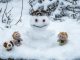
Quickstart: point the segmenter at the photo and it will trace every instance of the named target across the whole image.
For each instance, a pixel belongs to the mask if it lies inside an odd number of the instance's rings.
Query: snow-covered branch
[[[22,1],[22,3],[21,14],[19,19],[15,25],[17,25],[20,21],[21,23],[22,18],[23,8],[23,0]]]

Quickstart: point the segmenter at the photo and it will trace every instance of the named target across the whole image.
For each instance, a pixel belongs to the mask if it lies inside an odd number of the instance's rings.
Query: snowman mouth
[[[48,25],[39,26],[35,25],[31,25],[38,28],[42,28],[47,26]]]

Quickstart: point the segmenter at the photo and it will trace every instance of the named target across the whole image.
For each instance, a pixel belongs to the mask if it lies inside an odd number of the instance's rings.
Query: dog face
[[[58,34],[59,40],[67,40],[68,38],[68,34],[65,32],[61,32]]]
[[[49,20],[46,16],[42,17],[44,16],[36,16],[38,17],[33,17],[30,22],[32,28],[37,29],[41,29],[46,28],[49,24]]]
[[[3,46],[5,47],[7,51],[13,50],[12,49],[14,45],[12,41],[6,41],[8,42],[4,42]]]
[[[20,38],[21,36],[19,32],[14,32],[12,36],[14,40],[15,39],[16,40]]]

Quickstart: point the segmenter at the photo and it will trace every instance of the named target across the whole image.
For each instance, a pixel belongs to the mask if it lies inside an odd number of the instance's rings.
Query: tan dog
[[[67,43],[68,39],[68,35],[67,32],[60,32],[58,35],[59,40],[58,38],[59,45],[63,45]]]
[[[20,46],[21,44],[21,40],[22,42],[21,36],[19,32],[14,32],[12,36],[13,37],[13,41],[16,46]]]
[[[6,43],[5,41],[3,45],[7,51],[11,51],[13,49],[14,45],[12,41],[6,41]]]

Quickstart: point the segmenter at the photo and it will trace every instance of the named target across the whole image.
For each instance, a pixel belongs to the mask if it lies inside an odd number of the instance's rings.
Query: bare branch
[[[2,11],[2,7],[0,10],[0,14]]]
[[[12,7],[7,14],[11,12],[13,8],[14,7]]]
[[[3,21],[4,15],[7,9],[8,3],[7,1],[6,7],[2,16],[2,23]]]
[[[21,15],[19,19],[15,25],[16,25],[20,22],[21,22],[22,15],[23,11],[23,0],[22,0],[22,4]]]
[[[12,11],[13,7],[12,7],[7,14],[7,12],[4,13],[7,18],[12,14],[7,15],[9,14],[8,13],[10,13]]]
[[[0,28],[1,30],[5,30],[1,27]]]

